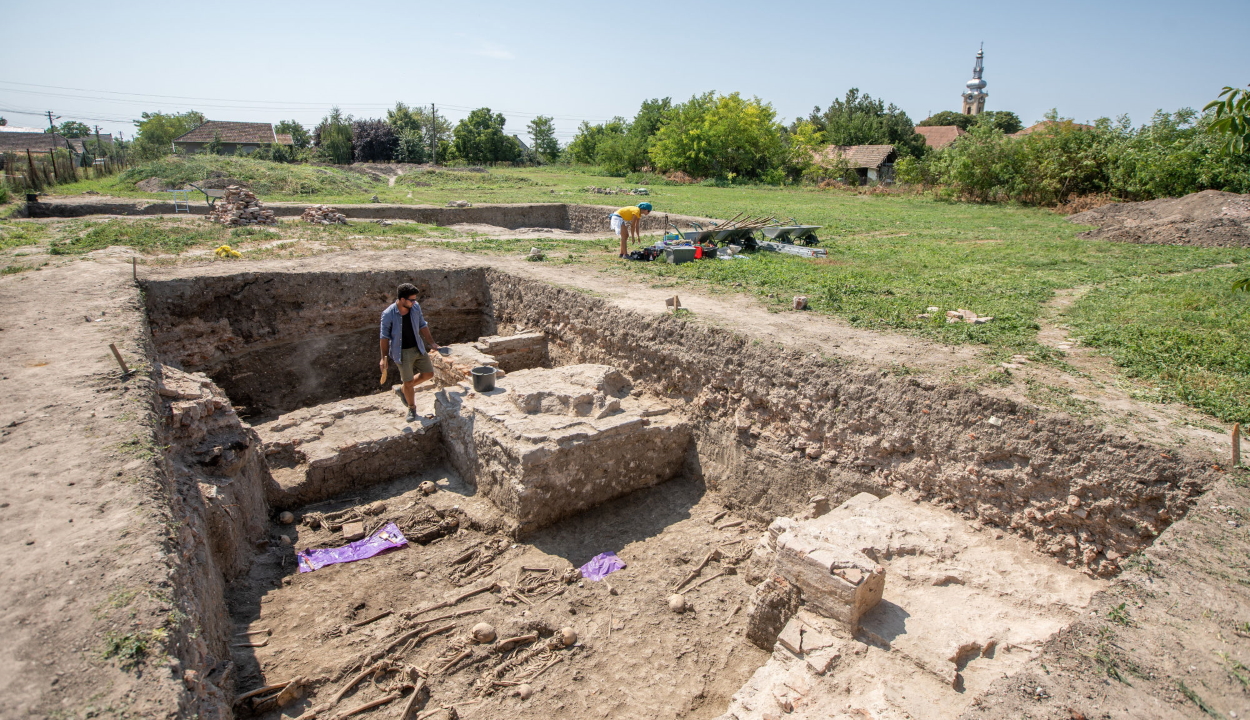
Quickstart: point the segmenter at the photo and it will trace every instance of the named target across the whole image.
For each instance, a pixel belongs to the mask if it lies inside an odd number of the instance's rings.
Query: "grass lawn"
[[[945,342],[984,344],[992,358],[1019,352],[1043,361],[1058,359],[1058,352],[1036,343],[1037,320],[1056,289],[1103,285],[1080,302],[1071,316],[1088,343],[1107,349],[1126,370],[1173,396],[1226,420],[1250,421],[1250,370],[1247,365],[1250,296],[1230,297],[1230,279],[1246,275],[1250,250],[1126,244],[1076,238],[1081,229],[1050,210],[1017,206],[961,204],[915,195],[873,195],[811,188],[756,186],[651,185],[649,198],[659,212],[730,218],[740,212],[823,225],[819,234],[830,257],[817,260],[759,252],[748,260],[695,262],[678,266],[620,261],[600,250],[603,243],[561,239],[478,240],[445,244],[447,248],[470,252],[523,252],[536,245],[548,251],[551,261],[613,267],[654,282],[752,293],[783,310],[793,295],[807,295],[813,312],[837,315],[861,327],[899,330]],[[442,205],[453,199],[475,203],[552,202],[620,205],[636,203],[641,198],[587,193],[587,186],[628,187],[624,179],[600,176],[590,167],[505,168],[489,172],[437,171],[402,175],[393,186],[361,172],[309,166],[285,166],[234,158],[169,160],[117,177],[64,186],[57,191],[69,195],[92,189],[105,194],[155,198],[161,195],[136,192],[133,184],[155,172],[183,183],[215,170],[256,184],[263,200],[361,204],[376,194],[382,202]],[[180,248],[231,241],[229,231],[194,220],[173,233],[127,220],[66,228],[59,241],[66,252],[82,252],[111,244],[131,244],[146,251],[178,252]],[[320,228],[285,222],[276,232],[343,245],[349,236],[385,237],[399,246],[411,240],[437,244],[443,229],[412,225],[380,226],[359,222],[345,228]],[[916,318],[930,306],[969,309],[996,319],[984,325],[946,324],[941,311],[928,320]],[[1166,275],[1231,263],[1242,267],[1174,277]],[[0,233],[10,244],[32,241],[10,230]]]
[[[1229,285],[1246,274],[1245,267],[1233,269],[1222,268],[1171,277],[1148,277],[1123,280],[1087,294],[1068,313],[1073,330],[1086,344],[1105,350],[1130,377],[1138,377],[1156,386],[1163,398],[1183,401],[1224,421],[1250,424],[1250,293],[1231,293]]]

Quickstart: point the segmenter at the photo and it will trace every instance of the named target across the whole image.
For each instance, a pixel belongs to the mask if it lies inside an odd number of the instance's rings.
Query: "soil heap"
[[[1074,223],[1099,226],[1096,230],[1081,233],[1080,237],[1147,244],[1191,245],[1213,247],[1250,247],[1250,196],[1211,190],[1207,190],[1178,198],[1168,198],[1138,203],[1114,203],[1072,215],[1069,220]]]

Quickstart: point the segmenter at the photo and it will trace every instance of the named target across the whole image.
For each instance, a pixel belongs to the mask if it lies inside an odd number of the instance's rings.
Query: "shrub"
[[[756,179],[784,160],[786,150],[782,138],[782,130],[772,106],[757,99],[744,100],[737,92],[723,97],[710,92],[676,106],[657,132],[649,153],[655,168],[666,170],[679,170],[694,176]]]

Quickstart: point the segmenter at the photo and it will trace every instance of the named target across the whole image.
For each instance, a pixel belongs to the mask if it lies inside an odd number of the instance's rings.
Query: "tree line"
[[[526,131],[532,143],[527,147],[514,135],[506,134],[504,116],[485,107],[476,109],[455,125],[432,109],[398,102],[383,118],[354,118],[335,107],[311,130],[293,119],[274,124],[275,133],[291,135],[294,146],[272,145],[253,152],[249,157],[280,162],[322,162],[336,164],[371,162],[425,163],[435,160],[479,163],[556,161],[560,152],[552,117],[538,116],[528,124]],[[172,141],[206,122],[204,114],[193,110],[181,113],[144,113],[135,121],[138,131],[131,149],[137,159],[155,159],[173,152]],[[205,144],[204,152],[221,153],[224,146],[219,137]]]
[[[617,117],[601,124],[581,123],[573,140],[563,148],[556,142],[553,119],[540,115],[527,125],[528,148],[507,131],[504,115],[479,107],[455,125],[430,109],[397,103],[384,118],[357,119],[334,108],[311,130],[292,120],[276,124],[275,131],[292,135],[295,148],[265,147],[251,157],[289,162],[461,162],[472,163],[563,162],[598,166],[605,174],[653,173],[718,183],[860,183],[859,175],[829,146],[892,145],[897,149],[896,180],[967,200],[1056,204],[1078,195],[1101,193],[1128,200],[1181,195],[1205,189],[1250,192],[1250,153],[1224,137],[1229,132],[1244,134],[1244,91],[1228,91],[1201,112],[1186,108],[1170,113],[1161,111],[1137,128],[1125,117],[1082,126],[1051,111],[1041,129],[1021,136],[1022,120],[1010,111],[990,111],[974,116],[942,111],[916,125],[898,106],[854,89],[786,125],[770,104],[755,97],[707,92],[676,104],[669,98],[644,100],[634,118]],[[202,114],[193,111],[179,114],[143,113],[133,151],[141,159],[169,153],[171,140],[204,122]],[[942,149],[930,149],[916,126],[955,125],[967,132]]]

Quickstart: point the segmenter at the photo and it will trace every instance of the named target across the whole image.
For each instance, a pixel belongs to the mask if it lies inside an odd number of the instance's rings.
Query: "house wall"
[[[238,143],[224,142],[222,145],[222,154],[229,155],[248,155],[260,148],[260,145],[253,143]],[[198,142],[175,142],[174,144],[178,151],[187,154],[195,154],[204,152],[204,146],[208,143]]]

